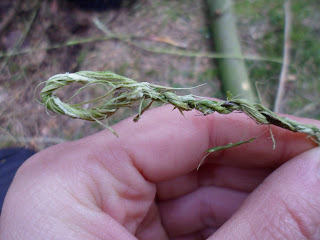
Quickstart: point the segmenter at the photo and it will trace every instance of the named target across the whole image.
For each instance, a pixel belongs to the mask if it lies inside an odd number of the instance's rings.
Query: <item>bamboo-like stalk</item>
[[[240,43],[238,37],[236,23],[233,8],[233,4],[232,0],[207,0],[209,12],[214,44],[216,51],[221,54],[234,55],[240,56],[242,55]],[[258,101],[257,93],[256,91],[250,82],[244,61],[239,59],[219,59],[218,62],[222,84],[225,91],[229,91],[236,95],[240,95],[241,97],[254,102]]]

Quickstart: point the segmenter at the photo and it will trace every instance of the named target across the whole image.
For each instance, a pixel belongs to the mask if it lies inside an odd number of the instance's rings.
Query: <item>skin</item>
[[[177,111],[170,112],[171,107],[163,107],[146,112],[138,123],[133,123],[131,119],[124,120],[113,127],[121,137],[117,138],[108,131],[104,131],[83,139],[54,146],[34,155],[19,169],[6,197],[0,220],[0,239],[66,239],[127,239],[173,239],[177,240],[214,239],[320,239],[320,149],[303,134],[293,133],[276,127],[272,128],[276,143],[276,149],[272,150],[272,142],[267,126],[258,125],[242,114],[200,116],[195,112],[185,113],[185,118]],[[258,136],[255,141],[233,148],[210,154],[198,171],[195,171],[208,148],[249,139]],[[320,125],[317,121],[296,118],[298,121]]]

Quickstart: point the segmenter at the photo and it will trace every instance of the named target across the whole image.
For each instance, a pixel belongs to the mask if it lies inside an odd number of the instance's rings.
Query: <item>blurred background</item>
[[[191,87],[206,83],[204,86],[187,91],[180,91],[181,94],[191,93],[200,96],[225,98],[217,63],[210,53],[214,52],[214,39],[211,26],[214,16],[210,15],[207,1],[175,0],[137,0],[133,1],[81,0],[28,0],[0,0],[0,148],[11,147],[26,147],[39,150],[55,144],[80,138],[102,130],[102,126],[96,123],[72,119],[49,112],[35,100],[34,93],[37,85],[56,74],[84,70],[100,71],[109,70],[121,75],[140,81],[145,81],[172,87]],[[274,106],[282,64],[273,60],[281,60],[283,55],[285,22],[284,1],[250,0],[233,0],[233,6],[243,56],[254,56],[258,59],[245,61],[250,81],[256,86],[263,104],[272,109]],[[291,17],[290,48],[290,65],[287,73],[281,112],[298,116],[320,119],[320,2],[316,0],[292,0],[290,10]],[[108,121],[110,125],[135,113],[124,109]],[[92,88],[85,93],[89,98],[99,93],[99,89]],[[217,17],[224,12],[216,11]]]

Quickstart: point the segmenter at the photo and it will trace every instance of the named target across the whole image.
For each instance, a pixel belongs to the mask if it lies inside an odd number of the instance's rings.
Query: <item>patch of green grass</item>
[[[261,17],[259,13],[260,13],[259,10],[266,6],[266,1],[262,0],[257,0],[253,1],[247,0],[241,0],[239,1],[234,1],[234,7],[237,13],[240,17],[243,16],[251,16],[249,17],[253,20],[259,19]]]

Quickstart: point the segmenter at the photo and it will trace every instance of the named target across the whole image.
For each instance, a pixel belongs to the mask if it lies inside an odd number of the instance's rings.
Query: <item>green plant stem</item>
[[[81,71],[76,73],[68,73],[55,75],[46,81],[46,85],[39,94],[45,107],[55,112],[67,115],[73,118],[77,118],[92,121],[100,121],[109,117],[122,107],[130,107],[134,104],[140,102],[140,106],[146,101],[158,102],[164,104],[171,104],[181,112],[195,109],[205,115],[211,114],[215,112],[222,114],[228,114],[234,112],[242,112],[246,114],[258,124],[267,125],[273,125],[295,132],[301,132],[310,136],[316,143],[320,144],[320,131],[316,126],[308,124],[302,124],[290,119],[283,117],[277,115],[262,105],[257,103],[253,103],[245,99],[236,99],[229,92],[227,101],[218,101],[197,97],[193,95],[178,96],[173,92],[176,88],[165,87],[144,82],[139,82],[116,74],[112,72]],[[93,84],[103,85],[109,90],[102,96],[89,101],[72,105],[62,101],[56,94],[58,90],[72,83],[79,83],[85,85],[76,94]],[[138,115],[135,119],[137,121],[143,112],[149,108],[150,104],[143,109],[140,107]],[[98,105],[91,108],[85,108],[80,106],[88,103]],[[96,103],[104,97],[107,98],[101,103]]]
[[[233,0],[207,0],[208,7],[211,20],[210,22],[212,30],[214,45],[217,52],[223,54],[241,56],[242,54],[240,43],[238,36],[235,17],[233,9]],[[242,97],[254,102],[258,101],[257,92],[250,82],[244,60],[239,58],[237,59],[219,59],[218,64],[223,88],[225,92],[230,91],[236,95],[241,95]]]
[[[136,36],[126,35],[112,34],[112,35],[89,38],[70,40],[62,44],[52,45],[47,47],[31,48],[18,51],[12,51],[7,53],[3,52],[0,52],[0,58],[18,56],[18,55],[34,53],[35,52],[48,50],[59,49],[64,47],[68,47],[78,45],[90,43],[111,40],[118,40],[125,43],[142,50],[158,54],[164,54],[188,57],[210,58],[215,59],[236,59],[256,61],[262,61],[275,63],[282,64],[282,60],[280,58],[268,57],[263,57],[251,55],[242,56],[233,54],[221,54],[209,52],[202,52],[195,50],[184,50],[176,48],[172,48],[146,47],[140,43],[134,42],[134,38],[138,38]]]

